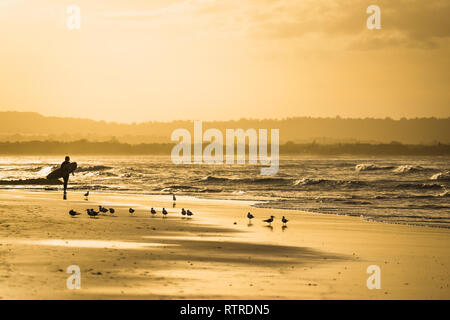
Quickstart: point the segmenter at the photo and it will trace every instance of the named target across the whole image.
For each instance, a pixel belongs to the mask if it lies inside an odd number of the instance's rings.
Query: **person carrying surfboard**
[[[68,156],[66,156],[64,162],[62,162],[61,167],[61,169],[64,173],[62,177],[64,182],[64,194],[63,199],[66,200],[67,198],[67,187],[69,179],[70,171],[74,176],[74,171],[71,172],[71,166],[70,157]]]
[[[70,162],[70,157],[66,156],[64,161],[59,168],[58,168],[47,175],[47,179],[50,180],[57,180],[61,178],[63,178],[64,182],[64,195],[63,199],[66,200],[67,187],[70,173],[74,174],[74,172],[77,168],[77,163],[75,162]]]

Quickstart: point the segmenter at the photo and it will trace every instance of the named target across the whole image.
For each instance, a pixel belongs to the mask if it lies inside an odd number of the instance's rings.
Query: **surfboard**
[[[77,163],[75,162],[71,162],[65,169],[59,168],[53,171],[49,174],[47,175],[47,179],[49,180],[53,180],[61,178],[73,172],[77,169]]]

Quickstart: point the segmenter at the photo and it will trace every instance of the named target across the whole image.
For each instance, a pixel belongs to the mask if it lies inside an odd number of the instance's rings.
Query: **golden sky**
[[[280,118],[298,116],[329,117],[417,117],[427,116],[450,117],[450,0],[138,0],[0,0],[0,110],[36,111],[45,115],[70,116],[122,122],[157,120],[198,119]],[[81,8],[81,29],[70,31],[66,25],[66,6],[74,3]],[[368,30],[366,7],[376,3],[381,9],[381,30]]]

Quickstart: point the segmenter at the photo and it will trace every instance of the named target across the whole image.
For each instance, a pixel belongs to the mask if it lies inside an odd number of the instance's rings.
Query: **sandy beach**
[[[353,217],[317,214],[291,210],[254,209],[248,201],[212,200],[178,197],[175,209],[171,196],[122,195],[94,193],[86,201],[81,193],[71,192],[67,201],[62,201],[60,192],[0,191],[0,299],[449,299],[450,229],[376,223]],[[67,270],[69,265],[78,265],[81,270],[81,290],[66,289]],[[372,264],[381,268],[381,289],[369,290],[365,284],[369,275],[365,271]],[[98,209],[98,204],[116,209],[115,216],[106,215],[93,219],[86,214],[86,208]],[[189,209],[195,213],[191,219],[183,218],[180,213],[181,208]],[[271,228],[261,221],[274,214],[275,220]],[[80,216],[73,218],[67,213],[71,209],[81,212]],[[281,218],[284,214],[289,220],[286,228],[282,228]],[[250,226],[246,217],[248,210],[255,216]],[[164,206],[170,213],[163,219],[161,212]],[[159,212],[152,217],[149,212],[152,206]],[[137,210],[132,217],[128,212],[129,206]]]

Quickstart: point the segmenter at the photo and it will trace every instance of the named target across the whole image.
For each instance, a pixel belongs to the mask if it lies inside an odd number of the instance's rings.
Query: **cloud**
[[[314,35],[323,39],[325,43],[331,39],[335,40],[341,38],[353,49],[371,49],[387,47],[424,48],[434,48],[447,43],[450,37],[450,2],[445,0],[378,0],[377,3],[381,9],[382,30],[367,30],[366,25],[366,9],[374,1],[362,0],[305,0],[301,1],[279,0],[183,0],[169,6],[151,10],[107,12],[102,15],[108,19],[139,22],[159,27],[164,26],[176,26],[190,32],[227,33],[231,36],[236,35],[243,35],[251,39],[300,41]]]

